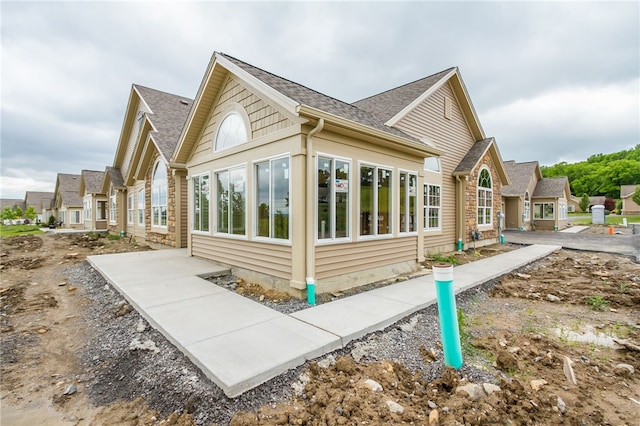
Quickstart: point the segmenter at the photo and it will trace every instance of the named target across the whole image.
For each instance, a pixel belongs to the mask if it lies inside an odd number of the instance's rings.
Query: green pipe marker
[[[316,304],[315,295],[315,286],[313,278],[311,278],[307,277],[306,281],[307,285],[307,301],[309,305],[314,305]]]
[[[433,265],[433,270],[436,287],[439,317],[443,349],[444,353],[445,365],[453,367],[457,370],[461,367],[463,362],[457,314],[456,304],[453,283],[453,266],[446,263],[437,263]]]

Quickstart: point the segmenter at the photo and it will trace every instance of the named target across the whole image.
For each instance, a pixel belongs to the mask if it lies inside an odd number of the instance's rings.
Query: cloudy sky
[[[629,149],[640,142],[640,4],[635,2],[244,2],[1,2],[1,135],[0,198],[23,198],[26,190],[53,191],[56,173],[79,173],[83,169],[101,170],[112,163],[132,82],[193,99],[213,51],[220,51],[349,103],[454,66],[459,67],[486,134],[496,138],[504,160],[539,161],[542,165],[585,160],[589,155]]]

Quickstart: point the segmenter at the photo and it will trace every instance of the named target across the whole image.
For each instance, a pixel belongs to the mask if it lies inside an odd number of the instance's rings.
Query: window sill
[[[168,234],[168,229],[166,226],[162,227],[158,226],[152,226],[151,228],[151,232],[153,232],[163,234]]]

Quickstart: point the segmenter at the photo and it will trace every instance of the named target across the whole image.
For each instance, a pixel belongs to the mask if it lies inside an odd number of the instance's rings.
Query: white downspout
[[[306,273],[307,295],[307,300],[309,304],[315,305],[315,232],[315,225],[314,221],[315,215],[315,190],[314,186],[315,178],[315,173],[313,149],[313,136],[322,130],[324,126],[324,119],[320,118],[315,126],[308,134],[306,140],[306,158],[307,162],[306,167],[307,171],[306,200]]]

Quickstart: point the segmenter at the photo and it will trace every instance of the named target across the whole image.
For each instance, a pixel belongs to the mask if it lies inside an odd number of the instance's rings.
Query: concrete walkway
[[[565,228],[558,232],[569,233],[579,233],[585,230],[589,229],[589,226],[585,226],[577,225],[576,226],[572,226]]]
[[[87,259],[140,313],[146,320],[184,353],[230,397],[234,397],[304,362],[345,346],[351,341],[386,327],[407,316],[436,302],[435,285],[432,274],[316,306],[287,316],[203,279],[197,275],[223,275],[229,271],[213,263],[187,256],[186,250],[178,249],[91,256]],[[558,250],[559,246],[534,245],[460,266],[454,267],[454,286],[457,293],[498,277]]]

